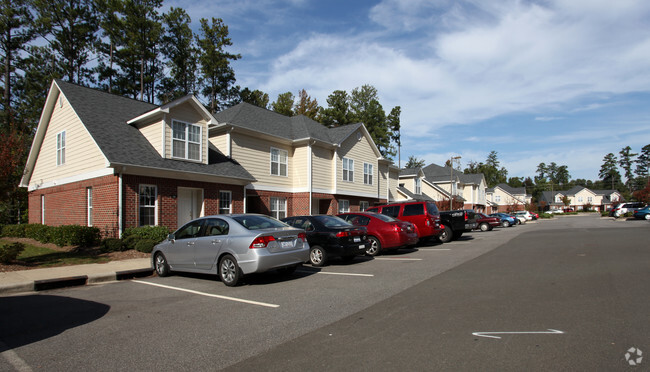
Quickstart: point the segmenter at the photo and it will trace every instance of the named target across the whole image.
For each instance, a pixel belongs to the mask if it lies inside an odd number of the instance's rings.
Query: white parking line
[[[373,259],[378,260],[396,260],[401,261],[420,261],[423,259],[419,258],[414,258],[392,257],[376,257]]]
[[[298,270],[298,272],[309,273],[321,274],[326,275],[330,275],[351,276],[370,277],[374,277],[374,274],[367,274],[347,273],[330,272],[326,272],[318,271],[318,272],[303,270]]]
[[[175,287],[168,286],[149,282],[136,280],[132,280],[132,282],[144,284],[180,291],[196,294],[208,297],[218,298],[233,301],[245,303],[262,306],[274,308],[278,308],[280,305],[266,303],[248,300],[231,297],[212,294],[191,290]]]
[[[449,251],[452,249],[446,248],[418,248],[418,251]]]

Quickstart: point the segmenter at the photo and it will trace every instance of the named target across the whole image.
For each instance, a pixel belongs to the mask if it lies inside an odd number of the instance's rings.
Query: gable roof
[[[418,195],[411,192],[409,190],[402,186],[397,186],[397,191],[399,192],[410,199],[414,200],[423,201],[434,201],[435,203],[435,200],[424,193]]]
[[[307,139],[313,139],[331,145],[339,145],[353,134],[356,130],[361,129],[370,142],[377,157],[383,158],[363,124],[359,123],[345,125],[333,128],[329,128],[303,115],[290,117],[245,102],[241,103],[213,115],[220,125],[227,124],[291,141]]]
[[[479,185],[484,178],[483,173],[470,174],[466,174],[455,169],[445,166],[441,166],[432,163],[422,169],[425,175],[426,179],[432,182],[449,182],[452,177],[465,184],[474,184]]]
[[[30,153],[21,185],[27,186],[50,119],[51,111],[60,93],[65,97],[105,157],[110,167],[131,166],[211,175],[254,182],[255,178],[238,163],[228,158],[211,145],[208,150],[208,164],[204,164],[163,158],[159,154],[137,128],[126,123],[130,120],[159,107],[155,105],[62,81],[58,79],[53,81]]]

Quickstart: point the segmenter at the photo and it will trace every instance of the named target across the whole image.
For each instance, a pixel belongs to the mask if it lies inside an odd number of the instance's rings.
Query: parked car
[[[516,217],[523,216],[527,222],[533,220],[533,218],[532,214],[528,211],[516,211],[512,214],[515,215]]]
[[[333,257],[340,257],[345,260],[351,260],[358,255],[364,255],[366,251],[371,245],[367,238],[367,231],[365,227],[355,226],[336,216],[324,215],[316,215],[312,216],[295,216],[282,219],[282,221],[293,227],[304,229],[310,248],[309,258],[308,259],[311,264],[318,267],[323,266]]]
[[[497,217],[501,219],[501,226],[504,227],[508,227],[513,226],[517,224],[517,219],[512,216],[509,215],[504,213],[495,213],[488,215],[492,217]]]
[[[525,217],[521,215],[516,215],[511,213],[507,215],[509,215],[515,218],[515,222],[517,225],[526,223],[526,221],[527,221]]]
[[[498,217],[494,217],[488,216],[482,213],[477,213],[477,221],[478,225],[477,229],[479,229],[482,231],[489,231],[493,230],[494,227],[497,227],[501,225],[501,219]]]
[[[645,204],[641,202],[627,202],[625,203],[619,203],[614,206],[610,212],[609,215],[617,218],[629,212],[634,212],[645,207]]]
[[[280,269],[285,273],[291,273],[309,258],[309,245],[304,231],[289,226],[269,216],[253,214],[232,214],[203,217],[189,222],[168,236],[166,240],[155,246],[152,252],[152,263],[157,274],[162,277],[169,275],[172,271],[217,274],[225,285],[234,286],[238,284],[243,275],[268,271],[274,269]]]
[[[636,219],[641,219],[650,220],[650,206],[646,206],[646,207],[636,210],[633,215]]]
[[[533,220],[535,220],[539,219],[539,214],[535,212],[530,212],[531,215]]]
[[[368,238],[370,245],[365,253],[370,256],[375,256],[379,254],[384,250],[393,250],[414,245],[418,243],[418,236],[412,223],[405,221],[401,221],[392,217],[378,213],[370,212],[357,212],[353,213],[344,213],[337,216],[356,226],[364,226],[367,230]]]
[[[393,217],[403,221],[411,222],[415,226],[420,242],[433,238],[437,238],[442,233],[443,229],[440,219],[440,213],[435,203],[430,201],[409,201],[405,202],[397,202],[369,208],[365,211],[379,213]]]
[[[464,232],[470,232],[478,226],[476,213],[472,210],[454,210],[450,211],[440,211],[440,222],[443,226],[443,232],[438,236],[441,242],[446,243],[461,237]]]

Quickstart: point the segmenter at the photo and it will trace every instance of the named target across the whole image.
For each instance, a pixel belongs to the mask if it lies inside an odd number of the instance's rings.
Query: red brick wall
[[[124,191],[124,228],[139,226],[139,184],[157,185],[158,225],[165,226],[174,231],[177,227],[177,199],[178,187],[203,189],[204,205],[204,215],[213,215],[218,214],[219,204],[219,191],[232,191],[232,213],[243,213],[243,186],[173,179],[124,175],[123,179]]]
[[[247,190],[248,200],[247,211],[253,213],[258,213],[270,215],[270,198],[275,197],[286,198],[287,202],[287,216],[304,215],[309,214],[309,193],[298,193],[278,192],[258,190]],[[339,206],[338,199],[348,200],[350,204],[350,211],[355,212],[360,210],[360,201],[367,201],[371,207],[376,204],[385,203],[386,199],[381,199],[360,197],[336,195],[319,193],[312,193],[312,200],[321,200],[325,199],[330,201],[327,211],[319,210],[320,214],[337,214]]]
[[[88,180],[41,189],[29,192],[29,223],[41,223],[41,196],[45,195],[45,224],[53,226],[70,225],[87,225],[87,187],[93,187],[93,226],[100,228],[104,235],[111,235],[111,231],[117,231],[117,218],[118,202],[117,198],[118,182],[118,176],[109,175]]]

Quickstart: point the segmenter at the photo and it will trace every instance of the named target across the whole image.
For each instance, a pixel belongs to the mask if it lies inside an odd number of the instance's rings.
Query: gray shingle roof
[[[321,124],[303,115],[290,117],[244,102],[243,102],[214,115],[219,123],[227,123],[231,125],[244,128],[282,138],[290,140],[296,140],[306,138],[310,138],[331,144],[338,144],[347,138],[363,124],[359,123],[346,125],[334,128],[328,128]]]
[[[469,184],[479,184],[483,178],[483,173],[471,174],[466,174],[455,169],[451,169],[447,166],[440,166],[433,163],[421,169],[425,172],[424,173],[426,179],[432,182],[440,182],[449,181],[453,174],[453,178],[458,178],[462,183]]]
[[[422,168],[401,168],[400,171],[399,176],[409,176],[418,175],[421,169]]]
[[[424,201],[435,201],[434,199],[423,193],[424,194],[417,195],[411,192],[407,189],[405,187],[399,186],[397,188],[398,190],[409,198],[413,200]]]
[[[215,147],[210,146],[208,152],[208,165],[204,164],[168,159],[163,159],[138,129],[126,122],[159,106],[62,81],[56,79],[56,83],[95,141],[110,163],[117,164],[207,174],[218,176],[235,178],[253,181],[254,177],[240,165],[219,152]]]

